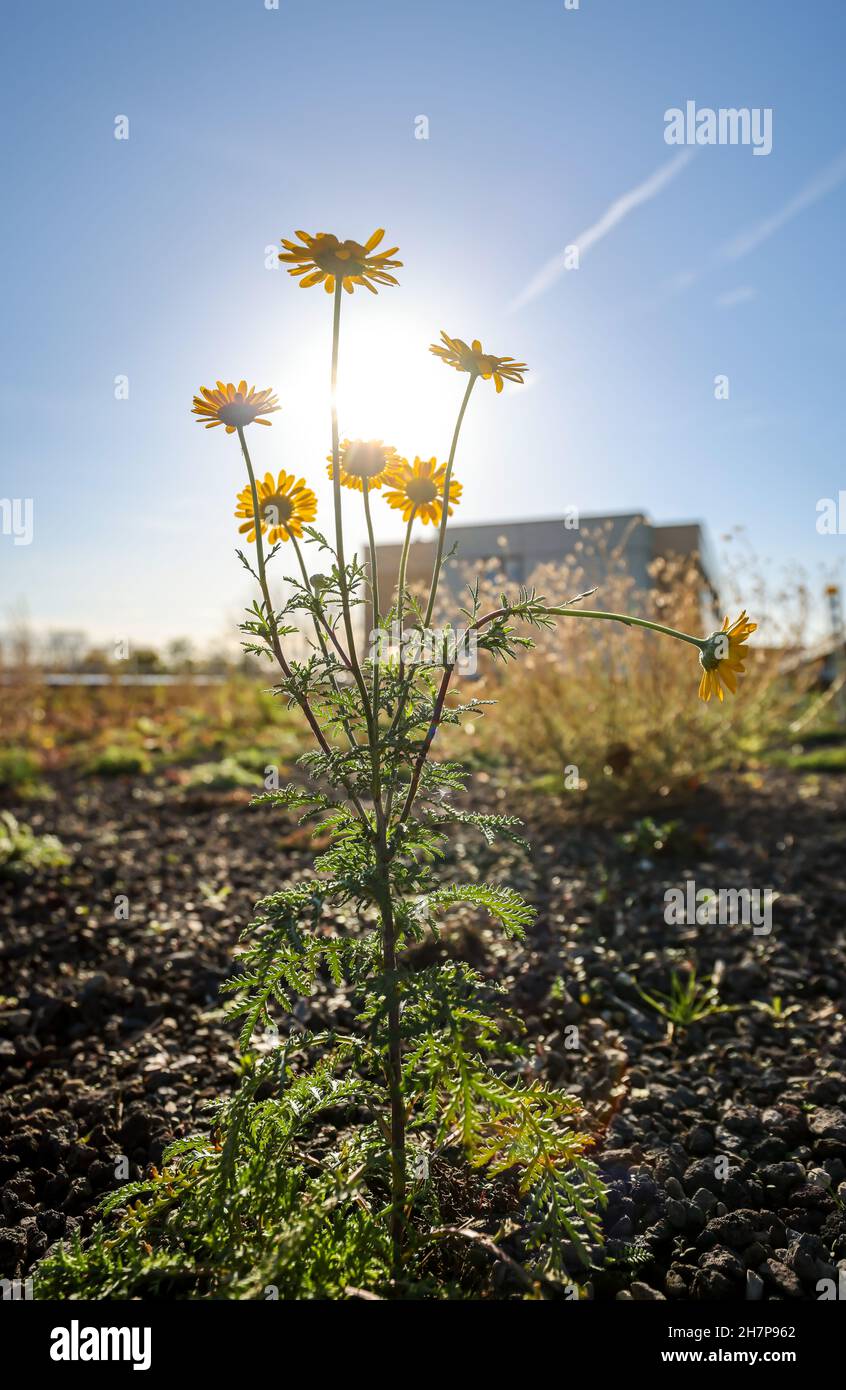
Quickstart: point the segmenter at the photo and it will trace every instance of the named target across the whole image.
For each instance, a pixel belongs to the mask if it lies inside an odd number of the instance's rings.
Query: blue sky
[[[844,537],[816,534],[816,502],[845,488],[843,371],[846,138],[842,76],[846,13],[842,0],[713,0],[706,6],[672,0],[584,0],[572,11],[560,0],[452,0],[264,5],[264,0],[87,0],[83,7],[51,2],[7,13],[3,91],[4,332],[0,376],[5,421],[0,497],[34,498],[34,543],[20,547],[0,535],[0,622],[22,598],[36,627],[84,627],[101,641],[126,634],[147,642],[190,633],[205,642],[234,627],[247,590],[233,551],[241,462],[233,438],[197,427],[189,413],[192,393],[218,376],[275,387],[283,408],[271,430],[251,430],[258,467],[303,472],[315,486],[327,521],[329,298],[318,289],[301,292],[282,269],[266,269],[266,247],[300,227],[364,239],[379,225],[402,250],[401,288],[345,300],[341,369],[348,383],[341,428],[382,435],[405,453],[445,456],[462,382],[427,353],[441,328],[530,363],[529,385],[474,397],[455,470],[464,485],[462,521],[642,509],[658,520],[703,519],[713,540],[741,522],[766,563],[806,566],[816,585],[843,562]],[[773,153],[757,158],[748,146],[696,148],[686,160],[664,142],[664,112],[691,99],[700,107],[773,108]],[[593,228],[580,264],[525,303],[520,295],[550,260]],[[377,504],[377,535],[395,540],[402,523]],[[729,376],[730,399],[714,400],[716,375]],[[115,116],[129,117],[129,140],[113,139]],[[129,400],[114,400],[114,377],[129,377]],[[414,139],[417,116],[429,117],[429,140]],[[617,201],[637,189],[630,212]]]

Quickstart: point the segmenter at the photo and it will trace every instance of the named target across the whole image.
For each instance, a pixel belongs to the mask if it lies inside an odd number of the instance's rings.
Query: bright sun
[[[442,454],[448,446],[459,395],[456,373],[447,372],[429,353],[429,346],[438,336],[429,323],[410,323],[406,318],[385,324],[384,328],[369,325],[358,328],[351,316],[342,328],[338,402],[341,435],[352,438],[380,438],[406,456]]]
[[[381,295],[377,313],[356,312],[365,307],[344,300],[340,344],[338,408],[341,438],[380,439],[411,460],[416,455],[446,461],[466,380],[439,362],[428,350],[439,336],[436,322],[428,314],[410,318],[398,309],[392,311]],[[332,338],[324,330],[309,336],[294,361],[281,365],[276,378],[287,382],[277,429],[260,433],[275,436],[268,442],[262,439],[261,468],[285,467],[304,476],[319,497],[319,527],[331,528],[332,492],[325,461],[331,447],[328,349]],[[373,514],[377,538],[403,533],[399,514],[378,503]],[[360,494],[344,492],[343,503],[355,543],[361,540],[363,529]]]

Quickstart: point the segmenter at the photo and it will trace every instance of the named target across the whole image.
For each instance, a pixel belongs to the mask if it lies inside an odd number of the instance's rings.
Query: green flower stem
[[[254,472],[242,427],[238,426],[237,431],[247,469],[253,504],[253,514],[255,523],[257,563],[259,582],[265,607],[273,652],[286,678],[290,683],[291,669],[282,650],[275,613],[270,597],[267,579],[261,523],[261,514]],[[295,694],[296,699],[322,751],[331,756],[331,749],[305,695]],[[364,807],[349,783],[344,782],[349,797],[365,824],[369,823]]]
[[[340,474],[340,453],[337,399],[337,390],[342,279],[336,276],[334,300],[331,376],[331,403],[333,478],[333,493],[335,524],[336,556],[339,573],[339,585],[350,665],[361,695],[368,729],[372,731],[372,713],[367,689],[361,670],[355,645],[345,563]]]
[[[424,624],[425,629],[429,627],[434,609],[440,577],[449,511],[449,494],[451,478],[460,432],[471,394],[478,375],[475,371],[470,376],[455,425],[445,477],[442,498],[442,514],[440,522],[436,556],[431,579],[429,596]],[[397,708],[391,724],[391,734],[396,729],[406,704],[410,687],[410,678],[406,678],[401,688],[397,703]],[[402,632],[402,585],[403,581],[401,576],[400,583],[400,627]],[[405,541],[407,550],[409,535]]]
[[[370,568],[371,598],[374,620],[374,628],[379,629],[381,625],[381,614],[377,560],[369,496],[369,479],[365,476],[362,480],[362,486],[370,559]],[[373,662],[373,670],[372,674],[373,690],[372,700],[375,727],[378,731],[379,713],[379,649],[377,644],[376,658]]]
[[[335,283],[331,372],[331,409],[333,476],[333,494],[335,525],[335,545],[339,574],[339,587],[350,662],[361,691],[368,723],[370,719],[369,699],[361,675],[354,639],[345,562],[340,475],[340,451],[337,400],[337,391],[342,281],[338,276]]]
[[[392,1253],[391,1264],[395,1284],[401,1276],[405,1219],[406,1181],[406,1143],[405,1134],[406,1114],[402,1080],[402,1052],[396,946],[396,927],[392,903],[387,842],[383,840],[377,848],[379,868],[379,884],[377,895],[382,927],[383,955],[388,1011],[388,1049],[386,1067],[391,1113],[390,1159],[391,1177],[391,1205],[390,1224]]]
[[[343,288],[342,277],[336,276],[334,298],[331,374],[331,400],[333,499],[334,503],[336,554],[339,576],[339,586],[350,666],[361,696],[371,755],[371,790],[377,829],[383,825],[378,744],[378,720],[374,716],[355,645],[345,564],[340,473],[340,448],[337,403],[337,392],[341,299]]]
[[[340,454],[337,400],[337,389],[342,280],[338,278],[335,283],[331,369],[331,401],[333,480],[333,493],[336,540],[336,555],[340,572],[340,585],[346,622],[349,609],[346,585],[341,500],[340,469]]]
[[[400,640],[399,678],[402,683],[397,700],[397,705],[388,732],[388,738],[393,734],[399,722],[406,700],[411,681],[405,674],[404,663],[402,655],[402,646],[404,631],[405,586],[408,556],[414,519],[416,514],[416,506],[412,511],[407,527],[400,562],[398,581],[398,621]],[[392,812],[394,797],[394,787],[392,784],[387,791],[385,814],[388,823]]]
[[[470,376],[455,427],[445,476],[442,503],[442,513],[439,530],[437,549],[424,625],[427,629],[432,619],[440,576],[449,511],[449,497],[451,476],[459,437],[464,417],[477,376],[474,371]]]
[[[255,477],[242,426],[238,426],[237,431],[247,469],[253,504],[253,514],[256,538],[257,562],[260,586],[268,613],[268,623],[276,641],[278,641],[274,610],[269,598],[264,555],[263,536],[261,524],[262,519]]]
[[[344,660],[346,655],[337,643],[331,628],[326,620],[319,603],[315,596],[307,571],[301,549],[295,536],[289,531],[289,536],[299,563],[304,586],[307,592],[315,601],[316,606],[312,613],[312,620],[316,636],[323,656],[326,663],[330,681],[335,692],[340,699],[341,693],[335,674],[330,668],[330,658],[321,624],[325,625],[334,644]],[[348,720],[343,718],[342,726],[353,750],[359,746]],[[344,661],[348,668],[349,663]]]
[[[347,655],[336,638],[334,631],[324,614],[317,600],[317,611],[312,613],[316,633],[324,655],[328,657],[322,630],[324,629],[336,650],[341,661],[348,670],[352,670],[351,664]],[[304,586],[313,599],[315,595],[305,565],[301,550],[295,537],[289,532],[290,538],[297,556],[303,578]]]
[[[411,810],[417,791],[424,764],[441,721],[443,709],[453,670],[452,665],[446,665],[435,702],[431,723],[418,753],[409,787],[403,807],[398,819],[398,825],[405,823]]]
[[[274,653],[286,677],[290,677],[291,671],[281,646],[275,612],[269,593],[264,552],[261,511],[254,472],[242,427],[238,425],[237,430],[248,474],[252,497],[255,530],[258,576],[266,613],[268,628]],[[329,752],[329,746],[311,710],[306,697],[300,697],[298,700],[324,752]]]
[[[367,528],[371,567],[371,585],[372,603],[376,626],[380,623],[381,615],[379,591],[378,571],[376,561],[376,552],[369,497],[369,479],[365,477],[362,481],[364,508]]]
[[[402,642],[404,631],[405,592],[408,556],[409,552],[414,519],[416,514],[416,507],[414,507],[409,518],[400,561],[398,580],[398,620],[401,646],[400,651],[400,669],[401,675],[403,670],[402,647]]]
[[[589,619],[617,621],[627,626],[636,626],[656,632],[696,646],[701,650],[705,647],[707,639],[698,638],[665,625],[629,615],[621,614],[599,610],[586,610],[567,607],[550,607],[543,610],[547,615],[559,617],[577,617]],[[490,620],[490,616],[499,616],[491,614],[477,625]],[[503,609],[503,614],[511,610]]]

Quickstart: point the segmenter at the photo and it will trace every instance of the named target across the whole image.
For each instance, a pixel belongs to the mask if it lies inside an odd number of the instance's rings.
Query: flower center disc
[[[293,507],[290,498],[284,495],[277,494],[264,501],[262,509],[262,514],[265,524],[271,527],[283,525],[291,518]]]
[[[370,478],[376,476],[384,469],[386,461],[384,448],[378,445],[368,443],[354,444],[348,451],[343,463],[346,471],[355,476]]]
[[[342,278],[361,274],[365,266],[366,253],[363,246],[350,241],[339,244],[332,242],[322,243],[318,241],[310,248],[313,261],[325,272]]]
[[[406,485],[406,492],[408,497],[414,504],[419,505],[431,502],[439,495],[439,490],[436,484],[429,478],[413,478]]]
[[[245,425],[252,422],[256,413],[254,407],[246,401],[240,392],[235,395],[234,400],[220,407],[218,413],[219,417],[225,424],[234,426]]]

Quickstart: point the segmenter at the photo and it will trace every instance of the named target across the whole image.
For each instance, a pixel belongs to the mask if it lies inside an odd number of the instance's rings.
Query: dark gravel
[[[510,882],[535,900],[539,919],[526,944],[510,945],[470,910],[453,916],[438,951],[465,958],[507,986],[510,1006],[525,1022],[532,1055],[527,1070],[584,1098],[597,1135],[595,1156],[610,1188],[606,1266],[590,1275],[593,1296],[644,1299],[814,1299],[840,1275],[846,1288],[846,967],[846,778],[809,783],[775,773],[753,786],[724,781],[678,812],[661,849],[625,846],[615,831],[566,819],[529,826],[535,849],[530,863],[519,850],[481,850],[469,835],[455,839],[449,874]],[[309,869],[310,837],[273,812],[248,809],[246,793],[206,794],[187,801],[169,786],[138,779],[76,781],[58,777],[55,801],[10,807],[22,820],[59,835],[75,857],[71,869],[24,880],[0,880],[0,1277],[24,1277],[55,1240],[91,1226],[99,1197],[160,1160],[164,1146],[202,1123],[202,1103],[237,1083],[237,1047],[219,1006],[218,987],[230,972],[233,945],[257,897]],[[771,935],[754,936],[750,926],[666,925],[663,892],[688,880],[709,888],[772,887],[778,892]],[[736,1007],[668,1040],[663,1022],[637,992],[667,989],[671,970],[694,963],[702,978],[716,972],[722,1002]],[[317,1023],[344,1011],[345,1000],[320,993],[298,1010],[299,1021]],[[757,1006],[777,996],[788,1013],[778,1020]]]

